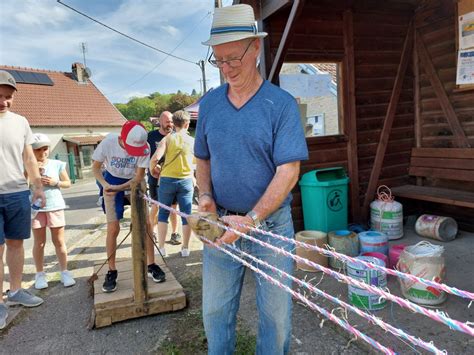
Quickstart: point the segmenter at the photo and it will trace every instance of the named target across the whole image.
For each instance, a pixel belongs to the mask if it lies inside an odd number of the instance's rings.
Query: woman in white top
[[[44,289],[48,287],[46,275],[43,270],[44,254],[44,249],[46,241],[46,227],[50,228],[52,240],[55,247],[56,253],[61,271],[61,281],[66,288],[75,285],[75,281],[71,274],[67,269],[67,250],[64,239],[65,229],[65,218],[64,214],[65,202],[60,190],[62,188],[68,188],[72,185],[66,170],[66,163],[59,160],[49,159],[49,150],[51,143],[49,139],[46,135],[37,132],[34,136],[35,141],[32,145],[39,167],[46,200],[46,205],[40,209],[36,216],[32,220],[32,226],[34,238],[33,255],[37,272],[35,278],[35,289]]]

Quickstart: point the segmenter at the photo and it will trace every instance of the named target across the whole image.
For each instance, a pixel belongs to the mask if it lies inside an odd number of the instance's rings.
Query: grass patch
[[[166,338],[157,350],[157,354],[170,355],[207,354],[207,341],[203,325],[201,303],[201,293],[202,281],[198,272],[197,275],[189,274],[184,278],[180,280],[188,295],[189,307],[182,312],[177,313],[173,323],[173,327]],[[235,354],[242,355],[251,354],[255,353],[256,337],[238,318],[236,333],[236,347]]]
[[[176,319],[175,326],[169,337],[163,342],[158,350],[158,354],[169,355],[204,354],[207,354],[207,341],[204,330],[202,320],[202,315],[201,311],[192,311],[184,316]],[[254,354],[256,349],[256,336],[251,333],[250,329],[246,328],[240,320],[238,320],[236,335],[236,345],[235,354],[240,355]]]
[[[251,333],[250,329],[243,327],[242,323],[239,322],[236,337],[236,347],[235,354],[240,355],[255,354],[256,348],[256,336]]]

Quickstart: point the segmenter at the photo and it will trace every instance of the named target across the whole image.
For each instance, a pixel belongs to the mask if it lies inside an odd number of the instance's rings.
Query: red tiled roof
[[[334,63],[313,63],[315,64],[311,64],[321,71],[330,74],[334,83],[337,83],[337,65]]]
[[[47,74],[54,83],[53,86],[17,83],[17,90],[12,107],[12,111],[27,118],[31,126],[121,126],[126,120],[123,116],[96,87],[90,80],[85,84],[79,83],[73,78],[71,73],[26,68],[0,65],[0,69],[36,72]]]
[[[74,143],[78,145],[94,145],[100,143],[105,137],[101,135],[90,135],[88,136],[73,136],[75,137],[65,136],[64,135],[63,140],[68,141]]]

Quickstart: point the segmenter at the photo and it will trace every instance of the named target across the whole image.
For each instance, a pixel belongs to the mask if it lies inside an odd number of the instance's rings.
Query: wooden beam
[[[420,93],[420,78],[419,59],[418,54],[415,49],[413,52],[413,61],[414,83],[414,103],[415,125],[414,127],[415,131],[415,145],[418,149],[421,147],[421,140],[422,136],[421,129],[422,124],[421,120]],[[416,31],[413,33],[416,38]],[[415,45],[416,43],[416,39],[415,37]]]
[[[267,79],[271,82],[276,83],[278,82],[278,74],[281,68],[292,37],[294,35],[294,31],[295,19],[297,19],[301,13],[304,6],[305,0],[294,0],[293,5],[290,12],[289,17],[284,30],[280,43],[269,74]]]
[[[432,157],[443,158],[466,159],[474,159],[474,149],[466,148],[418,148],[412,150],[412,157],[426,157],[430,158]]]
[[[427,167],[410,167],[409,174],[413,176],[419,176],[451,180],[470,182],[474,181],[474,171],[470,170],[462,170],[456,169],[455,171],[452,169],[435,168]]]
[[[143,199],[140,195],[140,193],[145,191],[141,183],[134,183],[131,187],[131,212],[132,234],[132,251],[133,273],[134,299],[135,305],[140,308],[144,307],[144,304],[148,297],[146,254],[146,235],[147,217],[145,201]]]
[[[363,213],[366,217],[368,213],[368,208],[370,203],[374,197],[381,171],[386,150],[392,127],[406,72],[413,47],[414,25],[412,20],[409,26],[407,35],[406,36],[398,69],[390,100],[385,118],[384,123],[376,153],[374,164],[371,173],[368,187],[363,206]]]
[[[343,90],[344,124],[345,122],[344,132],[349,138],[347,146],[348,164],[349,175],[351,180],[350,185],[351,217],[353,221],[360,222],[359,178],[357,138],[355,86],[354,39],[353,32],[353,17],[352,10],[346,10],[343,14],[343,30],[345,54],[343,64]]]
[[[457,173],[453,170],[474,170],[474,159],[451,158],[447,158],[431,157],[432,158],[424,157],[412,157],[410,163],[410,167],[431,167],[436,168],[449,169],[455,174]]]
[[[451,129],[454,136],[454,142],[459,147],[470,147],[469,142],[448,97],[431,59],[427,49],[419,33],[416,33],[416,45],[419,57],[422,65],[429,78],[431,84],[434,90]]]
[[[474,193],[464,191],[442,188],[423,186],[404,185],[406,186],[395,187],[391,189],[393,194],[398,197],[433,202],[463,207],[474,208]]]
[[[264,20],[282,8],[290,4],[292,0],[262,0],[262,18],[260,19]]]
[[[420,148],[422,141],[422,126],[420,94],[420,76],[419,59],[416,48],[413,51],[413,56],[414,88],[414,111],[415,119],[414,126],[415,140],[415,144],[416,148]],[[423,181],[423,179],[417,176],[416,181],[416,185],[421,186]],[[414,31],[414,46],[416,46],[416,31]]]

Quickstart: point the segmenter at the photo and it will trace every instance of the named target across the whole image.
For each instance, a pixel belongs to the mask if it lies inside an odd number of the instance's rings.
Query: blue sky
[[[70,71],[72,62],[83,62],[81,43],[85,42],[87,46],[86,63],[92,72],[92,82],[113,102],[126,102],[132,96],[144,96],[156,91],[163,93],[175,92],[179,90],[190,93],[194,89],[200,91],[201,72],[198,65],[187,63],[154,51],[117,34],[59,4],[54,0],[2,1],[0,5],[1,18],[10,20],[0,22],[0,64],[59,71]],[[171,52],[182,40],[183,42],[172,54],[195,62],[205,58],[208,49],[200,43],[208,38],[212,19],[214,0],[63,0],[61,1],[116,29],[164,51]],[[208,64],[206,70],[208,88],[219,85],[219,72]],[[231,5],[232,0],[223,0],[223,6]]]

